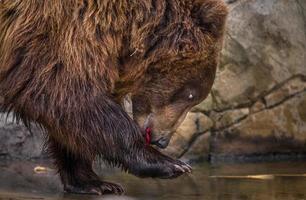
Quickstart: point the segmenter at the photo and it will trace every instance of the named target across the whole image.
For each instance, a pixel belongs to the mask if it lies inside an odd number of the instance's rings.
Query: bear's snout
[[[151,144],[155,145],[160,148],[163,149],[167,148],[168,144],[169,146],[170,139],[168,138],[163,137],[159,138],[159,139],[155,141],[151,141]]]

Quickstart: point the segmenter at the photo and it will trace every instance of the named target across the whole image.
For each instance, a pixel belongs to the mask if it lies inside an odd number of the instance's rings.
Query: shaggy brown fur
[[[145,177],[174,178],[190,170],[189,165],[163,155],[150,146],[145,145],[143,133],[144,116],[153,113],[154,117],[148,121],[154,125],[156,131],[176,126],[182,117],[192,106],[205,98],[212,85],[221,44],[227,10],[222,0],[58,0],[1,0],[0,5],[0,93],[4,98],[3,110],[12,112],[29,127],[31,122],[35,122],[45,128],[48,133],[48,144],[66,191],[70,192],[103,194],[108,193],[122,193],[122,188],[118,185],[101,181],[90,167],[92,162],[98,155],[110,163],[138,176]],[[119,104],[123,97],[130,93],[132,96],[137,123],[130,118]],[[191,102],[185,100],[183,94],[189,94],[192,90],[196,90],[196,98]],[[163,116],[167,116],[171,123],[165,126]]]

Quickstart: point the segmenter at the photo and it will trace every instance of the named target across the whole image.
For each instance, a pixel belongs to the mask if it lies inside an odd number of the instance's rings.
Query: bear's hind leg
[[[53,158],[62,182],[64,186],[64,190],[65,192],[81,194],[91,194],[95,195],[112,194],[123,194],[124,192],[123,188],[120,185],[113,183],[102,181],[98,176],[92,169],[92,160],[85,157],[72,152],[64,146],[53,139],[49,139],[48,144],[48,150],[50,154]]]

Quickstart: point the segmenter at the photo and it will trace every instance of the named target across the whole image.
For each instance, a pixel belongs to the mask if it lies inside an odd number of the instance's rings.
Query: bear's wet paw
[[[160,176],[160,178],[165,179],[169,179],[176,178],[182,175],[187,173],[191,173],[191,167],[188,165],[180,161],[174,161],[176,162],[171,162],[171,163],[167,165],[168,166],[164,168],[164,175]]]
[[[113,194],[120,195],[124,194],[124,190],[123,187],[117,184],[103,181],[99,181],[92,184],[84,184],[84,186],[80,186],[66,185],[64,188],[65,192],[70,193],[78,194],[91,195],[98,195]]]
[[[144,165],[144,167],[137,167],[136,170],[130,171],[131,173],[135,175],[143,178],[148,177],[166,179],[171,179],[176,178],[182,175],[187,173],[191,173],[191,167],[188,165],[180,161],[173,160],[171,161],[165,161],[161,163],[157,163]]]
[[[192,167],[188,164],[184,162],[179,160],[173,159],[167,156],[164,156],[163,159],[165,159],[169,169],[169,165],[171,169],[175,168],[171,171],[174,171],[173,175],[168,177],[169,178],[175,178],[183,174],[187,173],[191,173],[192,171]]]

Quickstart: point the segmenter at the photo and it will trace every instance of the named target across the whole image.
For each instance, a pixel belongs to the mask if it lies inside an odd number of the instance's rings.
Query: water
[[[164,180],[140,179],[116,170],[107,170],[107,176],[103,177],[107,180],[121,183],[126,188],[126,195],[121,197],[111,196],[105,196],[101,197],[64,194],[62,192],[60,183],[53,170],[48,169],[42,173],[34,172],[34,168],[38,166],[48,167],[47,163],[16,162],[12,163],[0,161],[0,200],[83,200],[114,199],[133,200],[137,199],[144,200],[168,200],[172,199],[179,200],[306,200],[306,162],[246,164],[226,164],[213,166],[208,164],[203,164],[194,166],[194,170],[192,175],[183,177],[173,180]]]

